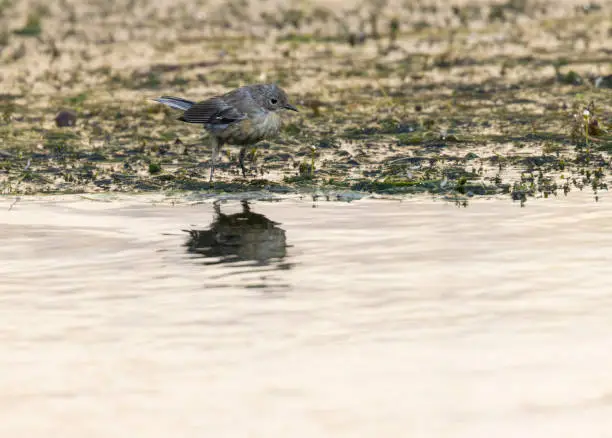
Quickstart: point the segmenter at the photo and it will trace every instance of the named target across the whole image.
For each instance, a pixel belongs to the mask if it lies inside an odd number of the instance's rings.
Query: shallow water
[[[172,205],[131,198],[101,202],[76,198],[23,199],[8,210],[14,199],[0,200],[2,292],[0,296],[0,436],[48,437],[185,436],[244,437],[484,437],[497,436],[604,437],[612,431],[612,384],[609,377],[612,355],[610,274],[612,238],[612,205],[607,197],[597,204],[590,198],[573,195],[567,198],[528,202],[526,209],[505,200],[474,201],[465,209],[440,201],[361,200],[349,203],[288,200],[281,202],[229,202],[220,204]]]

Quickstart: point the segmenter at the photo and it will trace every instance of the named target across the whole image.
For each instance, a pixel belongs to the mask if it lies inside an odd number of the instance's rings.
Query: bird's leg
[[[244,162],[246,154],[246,146],[243,146],[240,150],[239,159],[239,163],[242,171],[243,177],[246,177],[246,171],[245,169]]]
[[[245,158],[246,160],[247,152],[247,146],[243,146],[240,151],[239,160],[240,166],[242,171],[243,177],[246,177]],[[250,151],[251,153],[251,159],[253,163],[255,163],[257,150],[257,146],[253,146]]]
[[[257,175],[257,164],[256,162],[258,149],[257,145],[254,145],[251,150],[251,160],[253,164],[253,166],[255,170],[255,174]]]
[[[218,153],[219,150],[222,145],[222,142],[217,139],[216,137],[212,137],[212,149],[211,156],[210,175],[210,179],[209,183],[211,184],[213,183],[213,179],[216,161]]]

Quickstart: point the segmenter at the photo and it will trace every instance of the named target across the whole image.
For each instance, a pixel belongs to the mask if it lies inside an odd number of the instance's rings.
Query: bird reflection
[[[254,261],[263,266],[273,259],[279,260],[285,258],[287,249],[285,230],[279,227],[279,223],[269,220],[266,216],[251,212],[250,207],[247,201],[242,201],[242,212],[229,215],[222,214],[219,201],[214,204],[215,218],[207,230],[183,230],[189,233],[189,238],[185,245],[189,253],[197,254],[203,257],[218,260],[206,263],[212,264],[242,261]]]

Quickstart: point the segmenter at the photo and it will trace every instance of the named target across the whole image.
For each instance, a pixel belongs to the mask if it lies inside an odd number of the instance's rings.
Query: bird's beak
[[[286,109],[291,110],[297,112],[299,112],[297,108],[290,104],[287,104],[283,107]]]

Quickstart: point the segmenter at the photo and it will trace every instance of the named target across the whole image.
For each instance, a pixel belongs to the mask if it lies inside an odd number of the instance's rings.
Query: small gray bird
[[[252,145],[264,139],[276,136],[280,132],[281,120],[276,111],[284,109],[299,111],[289,101],[285,92],[275,84],[259,84],[240,87],[223,95],[214,97],[197,103],[177,97],[163,96],[152,100],[185,112],[177,119],[185,122],[201,124],[212,135],[213,141],[210,176],[210,180],[212,184],[217,153],[224,144],[237,145],[242,146],[240,153],[240,165],[244,176],[246,176],[244,161],[247,146]]]

